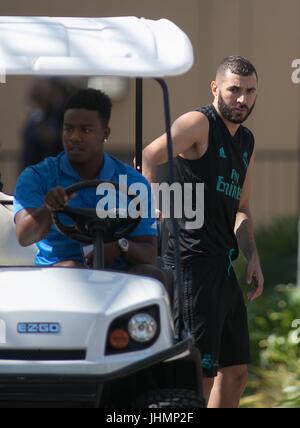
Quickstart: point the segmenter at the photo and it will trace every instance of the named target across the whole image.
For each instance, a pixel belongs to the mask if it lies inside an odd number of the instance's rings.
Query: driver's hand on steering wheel
[[[77,195],[74,194],[70,196],[68,196],[64,188],[62,187],[57,187],[53,189],[46,195],[46,196],[44,200],[45,205],[48,210],[51,211],[56,211],[64,209],[67,205],[69,200],[73,198]]]

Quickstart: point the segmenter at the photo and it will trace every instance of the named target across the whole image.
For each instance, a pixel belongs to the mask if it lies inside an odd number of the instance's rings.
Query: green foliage
[[[248,312],[251,335],[251,347],[256,351],[253,356],[253,363],[262,367],[268,367],[272,364],[285,364],[287,359],[287,354],[290,359],[296,359],[300,357],[300,320],[298,328],[292,326],[293,322],[300,318],[300,291],[295,286],[289,285],[280,285],[275,287],[273,291],[265,293],[264,296],[248,305]]]
[[[297,241],[298,236],[296,219],[286,218],[277,221],[269,227],[261,227],[256,232],[256,239],[265,278],[265,292],[263,296],[255,301],[247,304],[249,320],[252,357],[252,365],[250,369],[248,387],[241,403],[242,407],[300,407],[300,324],[296,320],[300,319],[300,290],[293,285],[277,285],[275,284],[296,283]],[[245,294],[249,288],[245,283],[245,262],[241,256],[236,263],[236,271]]]
[[[279,407],[292,408],[299,408],[300,406],[300,381],[299,377],[300,371],[299,369],[297,379],[294,379],[293,384],[293,386],[290,386],[286,387],[283,391],[283,395],[282,399],[279,403]]]
[[[250,376],[248,389],[242,403],[244,407],[298,407],[300,403],[300,325],[297,321],[300,317],[300,290],[292,285],[280,285],[267,293],[263,297],[248,305],[252,356],[253,365],[250,369]]]
[[[241,407],[254,408],[294,407],[299,407],[300,395],[300,382],[299,378],[300,370],[296,371],[292,371],[285,366],[278,365],[275,370],[267,369],[260,369],[256,367],[251,367],[249,377],[249,385],[245,395],[241,401]]]

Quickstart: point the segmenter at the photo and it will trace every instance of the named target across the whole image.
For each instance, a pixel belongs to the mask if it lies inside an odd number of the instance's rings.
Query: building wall
[[[172,118],[198,106],[211,102],[209,83],[213,78],[218,63],[228,54],[239,54],[249,57],[258,68],[260,89],[256,109],[247,124],[255,133],[257,148],[257,160],[253,176],[253,190],[252,205],[255,218],[259,222],[266,222],[279,215],[297,213],[299,186],[297,150],[299,142],[299,131],[300,87],[291,82],[292,59],[300,57],[299,26],[300,0],[263,0],[173,0],[134,0],[86,1],[54,0],[46,3],[35,0],[28,0],[21,4],[15,0],[1,0],[0,15],[99,16],[112,16],[133,15],[156,19],[163,17],[171,19],[190,36],[195,52],[195,64],[192,70],[184,76],[168,79],[171,94]],[[6,85],[0,85],[0,169],[8,192],[13,190],[18,170],[15,162],[20,146],[20,130],[27,113],[25,95],[28,79],[9,77]],[[111,125],[112,133],[107,149],[115,152],[126,152],[127,158],[132,158],[134,149],[134,82],[130,81],[128,94],[124,100],[115,103]],[[156,83],[148,80],[145,84],[145,119],[144,139],[146,145],[163,131],[161,95]]]

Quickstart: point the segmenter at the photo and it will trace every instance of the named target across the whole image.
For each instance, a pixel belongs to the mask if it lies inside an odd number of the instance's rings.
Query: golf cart
[[[45,268],[34,266],[35,246],[21,248],[16,240],[11,197],[0,192],[0,405],[32,405],[38,403],[66,406],[72,405],[100,407],[204,407],[201,385],[201,358],[183,318],[179,246],[176,242],[176,274],[173,282],[177,305],[172,309],[167,291],[159,281],[146,277],[104,270],[104,243],[118,239],[137,226],[137,222],[122,218],[104,220],[97,218],[95,210],[66,208],[65,212],[75,223],[71,226],[63,224],[57,212],[54,220],[59,230],[66,235],[85,244],[94,244],[95,252],[93,269],[50,267]],[[136,78],[136,168],[142,170],[142,121],[143,77],[154,77],[163,89],[168,140],[170,182],[174,180],[168,92],[162,76],[182,74],[192,66],[193,58],[191,45],[185,34],[168,20],[153,21],[131,17],[115,18],[92,18],[0,17],[0,60],[7,75],[112,75]],[[100,182],[81,182],[66,190],[71,194],[85,187],[97,187]],[[176,237],[176,221],[172,218],[170,223]]]

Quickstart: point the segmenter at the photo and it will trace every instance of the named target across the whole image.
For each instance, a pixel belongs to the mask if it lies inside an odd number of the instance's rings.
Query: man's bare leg
[[[248,372],[247,365],[240,365],[223,368],[219,370],[218,375],[214,381],[209,400],[208,405],[209,408],[238,408],[239,406],[240,399],[246,387],[247,382]]]
[[[55,264],[54,266],[57,267],[65,267],[74,268],[83,267],[85,266],[81,263],[77,261],[74,261],[71,260],[67,261],[63,261]]]
[[[209,401],[212,389],[213,389],[214,381],[215,378],[211,378],[205,377],[203,379],[203,394],[207,404]]]

